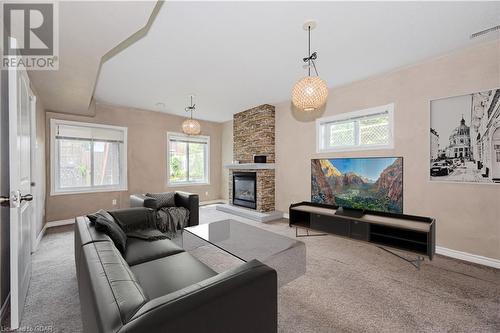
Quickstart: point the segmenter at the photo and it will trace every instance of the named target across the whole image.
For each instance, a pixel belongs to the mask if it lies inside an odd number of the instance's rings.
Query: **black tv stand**
[[[386,248],[381,246],[376,246],[386,252],[395,256],[409,263],[418,269],[420,269],[420,264],[424,261],[424,257],[419,255],[414,258],[408,258],[392,251]]]
[[[425,256],[432,260],[435,253],[435,222],[433,218],[401,214],[388,213],[366,210],[347,210],[337,206],[305,202],[290,205],[289,212],[289,227],[296,227],[296,236],[321,235],[319,234],[309,234],[309,229],[319,232],[345,237],[374,244],[419,268]],[[416,259],[408,259],[388,249],[408,251],[418,255]],[[298,228],[306,229],[307,233],[299,235],[297,231]]]
[[[340,207],[335,211],[335,215],[346,216],[346,217],[361,218],[365,213],[366,212],[362,209],[357,209],[344,207]]]

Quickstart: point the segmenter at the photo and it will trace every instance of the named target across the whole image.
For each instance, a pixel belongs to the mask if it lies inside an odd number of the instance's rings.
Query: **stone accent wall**
[[[267,163],[275,163],[275,106],[264,104],[248,110],[238,113],[233,116],[233,160],[237,160],[240,163],[253,163],[253,159],[254,155],[267,155]],[[240,169],[229,170],[229,202],[232,203],[233,187],[233,171],[256,172],[257,184],[257,206],[256,210],[259,212],[269,212],[275,210],[275,170],[271,169],[260,169],[256,170]]]
[[[235,114],[233,118],[233,159],[243,163],[253,163],[253,155],[266,155],[268,163],[275,163],[275,107],[271,105],[266,104]]]
[[[232,202],[233,196],[233,171],[252,172],[256,172],[257,186],[257,205],[256,210],[259,212],[269,212],[275,210],[275,170],[269,169],[261,170],[235,169],[233,170],[229,170],[229,202]]]

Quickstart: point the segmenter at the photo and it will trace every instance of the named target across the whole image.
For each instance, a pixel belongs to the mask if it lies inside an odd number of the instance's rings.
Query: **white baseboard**
[[[32,251],[32,253],[36,252],[37,249],[39,244],[45,233],[47,228],[47,222],[42,228],[38,235],[33,248]]]
[[[32,249],[31,250],[32,253],[36,252],[39,245],[48,228],[56,227],[65,225],[69,225],[74,224],[74,219],[67,219],[69,220],[52,221],[45,223],[38,235],[34,245]]]
[[[436,253],[445,256],[465,261],[478,264],[495,268],[500,269],[500,260],[486,257],[465,252],[454,250],[439,246],[436,246]]]
[[[283,213],[283,218],[288,219],[289,219],[289,213]]]
[[[0,320],[2,324],[4,322],[5,316],[8,311],[10,302],[10,291],[6,298],[4,303],[2,305],[0,309]],[[10,325],[10,323],[7,324]]]
[[[45,228],[57,227],[58,226],[70,225],[75,223],[75,219],[66,219],[68,220],[51,221],[46,223],[44,227]]]
[[[228,202],[228,200],[222,199],[218,199],[216,200],[202,201],[198,204],[201,206],[209,205],[214,204],[227,204]]]

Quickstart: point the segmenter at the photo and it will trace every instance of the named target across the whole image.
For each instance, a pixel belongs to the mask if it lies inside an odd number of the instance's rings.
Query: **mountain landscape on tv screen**
[[[402,158],[339,158],[337,159],[322,159],[312,160],[312,201],[317,203],[330,204],[344,207],[398,213],[403,213],[403,171]]]

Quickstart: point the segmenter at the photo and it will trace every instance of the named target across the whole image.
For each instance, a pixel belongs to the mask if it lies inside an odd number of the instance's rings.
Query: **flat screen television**
[[[315,203],[328,204],[346,208],[396,213],[403,213],[403,157],[374,157],[372,158],[347,158],[315,159],[311,161],[312,168],[311,177],[311,201]]]

